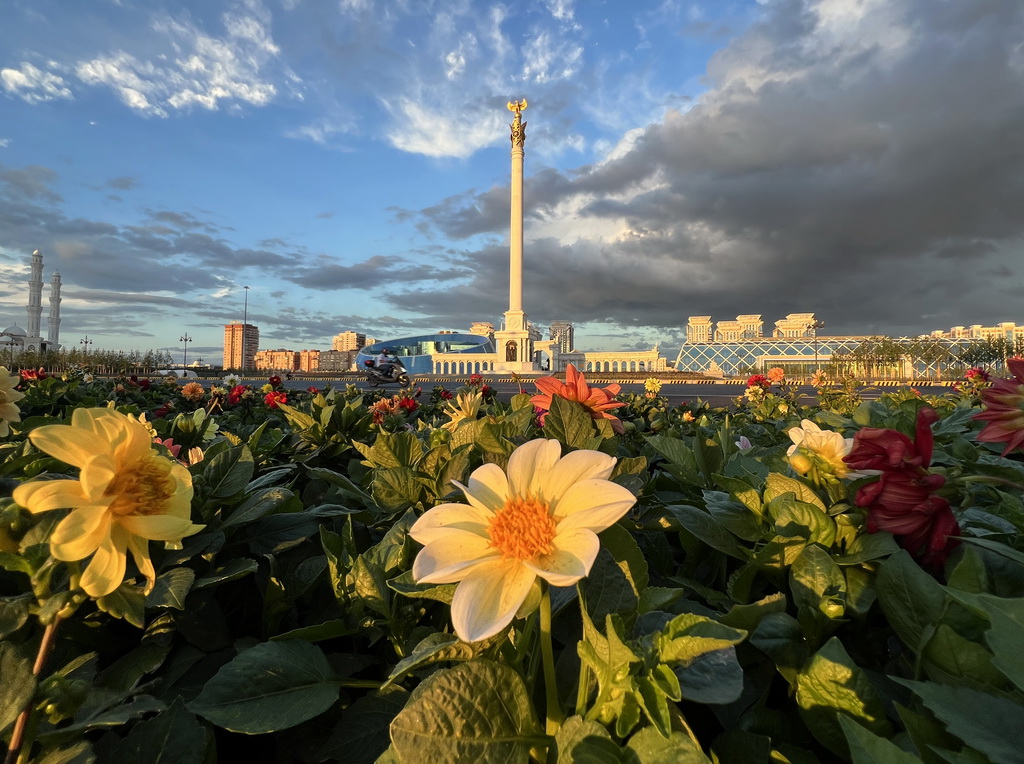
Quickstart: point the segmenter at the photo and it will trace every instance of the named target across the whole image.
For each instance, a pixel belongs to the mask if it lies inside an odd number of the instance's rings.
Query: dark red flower
[[[32,369],[23,369],[19,372],[23,381],[34,381],[46,379],[48,375],[44,369],[41,366],[38,370]]]
[[[454,397],[452,393],[446,389],[442,389],[438,393],[439,397],[443,400],[450,400]]]
[[[1007,359],[1007,364],[1014,378],[997,380],[979,394],[986,408],[972,418],[988,422],[976,438],[982,442],[991,442],[1006,443],[1003,456],[1016,448],[1024,446],[1024,357]]]
[[[477,373],[473,373],[469,378],[466,383],[471,386],[478,386],[482,384],[483,380],[482,374]]]
[[[318,394],[320,392],[318,388],[315,386],[310,386],[307,388],[307,392],[314,395]]]
[[[249,389],[246,385],[239,384],[232,389],[228,395],[227,401],[229,405],[237,405],[245,392]]]
[[[756,386],[766,390],[771,386],[771,382],[766,375],[756,374],[749,377],[746,384],[747,388]]]
[[[930,426],[940,418],[935,410],[927,406],[918,409],[916,425],[916,442],[897,430],[866,427],[855,433],[853,447],[844,460],[853,470],[891,470],[912,467],[928,467],[932,456],[934,438]]]
[[[281,382],[281,377],[276,375],[268,377],[268,382],[274,387],[280,386]]]
[[[403,396],[397,399],[398,408],[408,413],[411,413],[417,410],[419,406],[418,402],[413,398]]]

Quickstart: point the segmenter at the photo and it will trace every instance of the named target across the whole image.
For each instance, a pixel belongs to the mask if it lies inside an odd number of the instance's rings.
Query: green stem
[[[995,476],[975,475],[963,476],[956,478],[958,482],[970,483],[974,482],[979,483],[986,483],[996,485],[1000,485],[1020,490],[1024,490],[1024,485],[1002,478]]]
[[[555,735],[564,719],[564,715],[559,702],[555,671],[551,631],[551,624],[552,616],[551,609],[550,588],[545,583],[540,606],[540,637],[543,665],[546,700],[546,723],[545,730],[548,735]]]

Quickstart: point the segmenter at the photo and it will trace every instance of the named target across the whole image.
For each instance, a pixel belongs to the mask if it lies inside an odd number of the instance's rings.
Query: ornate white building
[[[27,330],[23,329],[16,323],[0,332],[0,348],[3,354],[12,359],[23,353],[35,353],[43,350],[59,348],[60,306],[61,275],[55,270],[51,276],[50,310],[48,316],[48,328],[47,337],[44,341],[41,332],[43,273],[43,259],[40,250],[35,250],[32,255],[27,310]]]

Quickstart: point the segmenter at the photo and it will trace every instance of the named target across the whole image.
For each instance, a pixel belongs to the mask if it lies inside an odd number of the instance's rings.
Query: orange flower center
[[[547,504],[532,497],[514,497],[508,499],[503,507],[497,511],[489,526],[491,545],[500,551],[503,557],[519,560],[527,560],[553,552],[553,541],[556,534],[556,524]]]
[[[108,509],[116,516],[164,514],[168,500],[173,496],[175,484],[170,474],[172,464],[167,460],[154,455],[154,457],[141,460],[121,468],[105,490],[105,495],[113,497]]]

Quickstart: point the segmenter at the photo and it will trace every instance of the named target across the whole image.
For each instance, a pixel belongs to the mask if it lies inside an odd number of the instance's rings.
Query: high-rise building
[[[223,365],[225,369],[247,370],[255,368],[255,356],[259,347],[259,328],[254,325],[236,321],[224,326],[224,342]]]
[[[550,339],[556,342],[558,348],[561,353],[570,353],[574,348],[574,327],[572,322],[560,320],[553,321],[549,327]]]
[[[298,351],[283,349],[278,349],[274,350],[262,350],[256,353],[254,359],[254,365],[256,369],[267,371],[296,371],[299,367],[299,355]]]
[[[366,335],[352,331],[345,331],[337,335],[333,338],[332,345],[333,350],[341,351],[358,350],[368,344]]]

